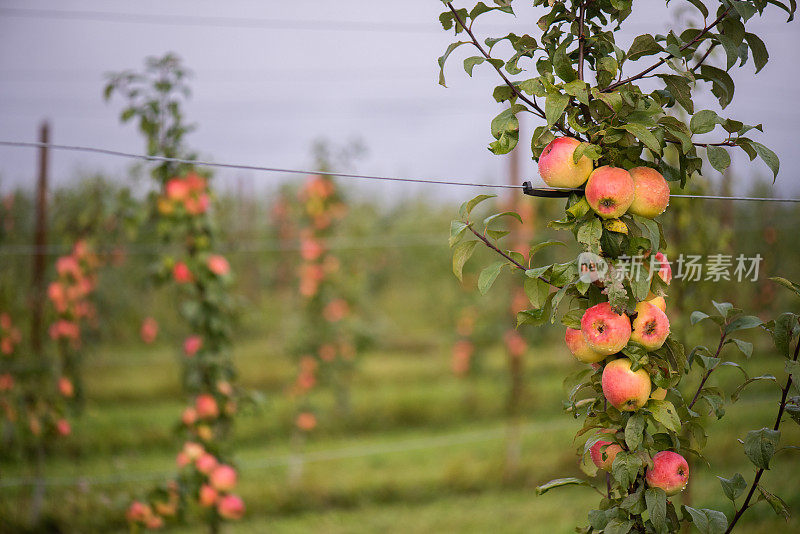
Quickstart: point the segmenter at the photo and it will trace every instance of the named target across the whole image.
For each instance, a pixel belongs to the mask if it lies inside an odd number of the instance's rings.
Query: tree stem
[[[711,373],[717,368],[715,367],[706,372],[702,379],[700,384],[692,400],[688,406],[689,409],[692,409],[699,397],[699,395]],[[720,353],[725,341],[726,335],[723,330],[719,344],[714,357],[717,358]]]

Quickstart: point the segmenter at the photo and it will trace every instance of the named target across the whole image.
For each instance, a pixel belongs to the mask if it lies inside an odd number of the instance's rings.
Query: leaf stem
[[[701,392],[707,380],[711,374],[717,367],[712,367],[714,368],[708,370],[704,375],[694,396],[688,407],[691,410],[698,399]],[[726,337],[724,330],[723,329],[719,344],[714,357],[717,358],[719,355],[724,344]]]
[[[741,507],[735,514],[733,519],[724,534],[729,534],[737,523],[743,514],[749,508],[749,503],[753,496],[760,480],[764,472],[764,468],[759,468],[756,473],[755,477],[748,493]],[[792,375],[789,374],[787,381],[782,391],[782,395],[777,416],[773,427],[773,431],[778,431],[780,426],[783,415],[786,405],[786,401],[789,390],[792,384]],[[797,361],[800,350],[800,339],[798,339],[795,349],[792,361]]]

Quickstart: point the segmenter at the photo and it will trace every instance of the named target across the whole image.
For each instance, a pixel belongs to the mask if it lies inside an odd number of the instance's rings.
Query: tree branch
[[[741,507],[736,513],[733,519],[724,534],[729,534],[732,530],[743,514],[749,508],[749,503],[753,496],[760,480],[764,472],[764,468],[759,468],[756,473],[755,477],[748,493]],[[780,426],[783,415],[786,405],[786,401],[789,390],[792,384],[792,375],[790,374],[782,391],[782,395],[778,413],[773,427],[773,431],[778,431]],[[798,339],[793,356],[793,361],[797,361],[800,350],[800,339]]]
[[[466,227],[488,247],[496,252],[510,262],[519,269],[523,271],[529,270],[523,265],[515,260],[509,255],[491,242],[483,235],[475,230],[470,222]],[[559,289],[561,287],[554,284],[542,276],[537,277],[548,284]]]
[[[698,399],[701,392],[707,380],[711,374],[717,367],[714,367],[706,372],[703,377],[697,390],[693,398],[687,408],[691,410]],[[726,335],[723,330],[719,344],[714,357],[717,358],[720,353],[725,341]]]
[[[601,92],[608,92],[620,86],[643,77],[663,64],[669,59],[675,56],[668,54],[657,62],[639,73],[614,83],[601,90]],[[717,25],[725,18],[732,8],[733,7],[729,7],[709,25],[706,25],[694,39],[680,48],[681,51],[685,50],[699,41],[707,33]]]
[[[540,118],[546,118],[544,110],[533,100],[524,95],[508,78],[499,67],[489,62],[506,84],[514,93],[518,98],[533,108]],[[481,53],[487,60],[492,59],[488,52],[482,47],[472,32],[471,27],[467,27],[451,3],[447,3],[447,6],[453,14],[456,21],[468,34],[472,43]],[[566,128],[560,122],[555,125],[563,134],[579,138],[579,136]]]
[[[690,69],[691,72],[695,72],[704,62],[706,60],[717,45],[717,43],[712,43],[709,47],[707,51],[705,53],[698,61],[696,65]]]
[[[578,25],[579,23],[578,44],[578,76],[581,81],[584,81],[584,52],[585,42],[584,27],[586,6],[588,2],[584,2],[582,1],[579,8]]]

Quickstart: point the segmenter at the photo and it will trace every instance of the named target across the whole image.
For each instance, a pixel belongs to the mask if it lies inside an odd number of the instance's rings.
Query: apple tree
[[[646,3],[629,0],[533,0],[542,14],[532,32],[484,38],[478,36],[477,19],[491,12],[514,15],[514,0],[495,0],[492,5],[480,1],[461,8],[446,0],[439,21],[458,38],[439,59],[441,85],[445,84],[445,63],[455,51],[472,50],[462,63],[469,76],[477,68],[493,69],[501,79],[492,96],[505,107],[490,123],[490,152],[507,155],[520,142],[519,115],[528,114],[542,123],[531,133],[531,151],[550,195],[567,198],[564,215],[547,226],[572,233],[583,253],[579,260],[537,266],[535,254],[549,243],[532,244],[527,257],[503,242],[509,231],[504,223],[520,217],[514,210],[490,215],[480,222],[473,219],[473,209],[491,196],[483,194],[463,204],[450,229],[454,272],[458,278],[477,246],[486,246],[500,256],[479,276],[479,289],[485,293],[506,268],[521,276],[531,305],[517,315],[518,326],[561,322],[566,328],[565,342],[577,359],[588,365],[567,379],[566,413],[583,420],[578,451],[587,478],[561,478],[539,486],[539,494],[566,485],[590,486],[602,496],[599,506],[588,513],[580,532],[678,532],[689,522],[702,533],[729,533],[757,499],[765,500],[780,514],[789,514],[785,504],[760,481],[780,443],[780,427],[784,414],[795,415],[792,374],[797,369],[798,317],[790,313],[765,323],[727,303],[714,303],[714,313],[694,312],[691,323],[715,324],[719,332],[718,344],[686,351],[669,325],[666,300],[672,275],[660,216],[668,206],[671,188],[683,188],[708,165],[721,172],[730,165],[730,150],[743,150],[751,160],[760,158],[776,177],[780,164],[774,152],[756,140],[762,125],[750,125],[694,104],[699,91],[709,87],[722,111],[733,101],[735,86],[730,70],[751,63],[758,73],[769,59],[764,41],[750,29],[753,18],[782,10],[793,20],[795,1],[763,0],[688,0],[703,24],[659,34],[642,33],[629,44],[617,42],[618,31],[635,9],[647,9]],[[720,418],[746,385],[762,380],[778,382],[774,376],[750,377],[735,355],[736,351],[749,358],[754,346],[738,337],[740,331],[757,328],[767,331],[788,363],[775,425],[752,431],[743,439],[744,452],[757,470],[749,483],[742,474],[721,477],[723,493],[733,502],[734,514],[672,503],[690,479],[689,458],[703,459],[708,413]],[[746,376],[740,388],[730,394],[708,383],[709,376],[721,369],[740,369]],[[779,282],[798,293],[798,286],[781,278]]]

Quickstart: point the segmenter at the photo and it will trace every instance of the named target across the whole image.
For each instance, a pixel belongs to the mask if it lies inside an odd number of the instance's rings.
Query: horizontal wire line
[[[95,153],[125,158],[159,162],[167,162],[217,168],[226,168],[291,174],[318,175],[347,178],[417,183],[471,187],[511,189],[523,189],[523,185],[470,183],[442,180],[436,180],[368,175],[292,169],[240,164],[211,162],[207,161],[138,154],[94,147],[35,142],[28,142],[0,140],[0,146],[23,148],[47,148],[59,150]],[[723,200],[800,203],[800,198],[755,197],[737,196],[671,194],[670,198],[686,198],[712,200]],[[570,188],[547,187],[546,190],[567,191],[575,191]]]
[[[139,159],[149,161],[179,163],[206,167],[229,168],[243,170],[247,170],[293,174],[316,175],[362,179],[433,184],[472,187],[522,189],[522,185],[464,183],[454,181],[421,179],[367,175],[279,168],[240,164],[222,163],[158,156],[143,155],[93,147],[66,145],[48,143],[8,141],[0,140],[0,146],[35,148],[48,148],[59,150],[74,151],[96,153],[133,159]]]

